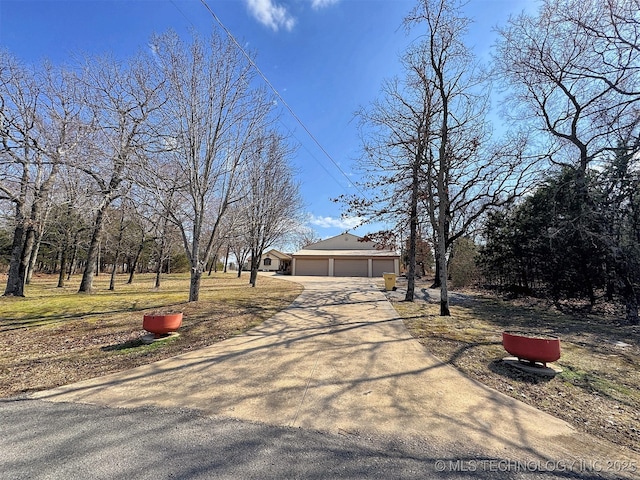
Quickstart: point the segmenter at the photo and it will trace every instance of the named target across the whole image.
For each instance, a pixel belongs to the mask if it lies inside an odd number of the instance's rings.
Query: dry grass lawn
[[[94,283],[96,290],[92,295],[77,294],[80,278],[73,278],[65,288],[56,288],[57,279],[52,276],[37,276],[27,288],[25,298],[0,297],[0,398],[54,387],[135,367],[209,345],[241,333],[257,325],[291,303],[303,289],[295,283],[271,277],[259,277],[256,288],[249,288],[247,274],[238,280],[235,273],[219,274],[203,278],[199,303],[187,303],[189,276],[182,274],[164,276],[160,289],[153,289],[153,275],[138,275],[133,285],[126,285],[127,276],[119,277],[115,291],[108,291],[108,275],[97,277]],[[141,342],[143,314],[155,311],[183,311],[184,317],[179,336],[166,341],[146,345]]]
[[[76,294],[80,278],[74,278],[65,289],[56,288],[56,277],[38,276],[27,289],[25,298],[0,297],[0,398],[50,388],[142,365],[215,343],[252,328],[291,303],[302,290],[301,285],[271,277],[260,277],[256,288],[249,288],[247,276],[237,279],[235,274],[217,274],[203,279],[200,302],[187,304],[188,275],[166,275],[160,289],[154,290],[152,275],[139,275],[133,285],[125,285],[126,277],[119,278],[115,291],[109,292],[107,275],[96,278],[96,293],[89,295]],[[615,315],[565,315],[547,306],[525,305],[471,292],[452,300],[452,317],[439,317],[437,304],[421,301],[409,303],[395,301],[394,305],[412,333],[431,353],[480,382],[568,421],[581,430],[607,439],[640,452],[640,328],[618,325]],[[508,329],[560,336],[562,344],[562,358],[556,363],[565,370],[553,379],[524,374],[502,363],[501,359],[507,355],[501,345],[501,332]],[[159,310],[184,311],[184,320],[178,337],[148,345],[142,344],[142,315]]]
[[[502,300],[494,296],[467,292],[452,302],[451,317],[439,317],[439,304],[422,301],[411,303],[395,301],[394,305],[412,334],[435,356],[482,383],[567,421],[578,429],[628,447],[640,452],[640,328],[620,325],[614,316],[577,314],[571,315],[560,313],[548,305],[535,305]],[[527,374],[502,363],[501,359],[510,355],[502,348],[501,335],[503,330],[517,330],[558,336],[561,340],[562,356],[555,364],[564,370],[553,379]]]

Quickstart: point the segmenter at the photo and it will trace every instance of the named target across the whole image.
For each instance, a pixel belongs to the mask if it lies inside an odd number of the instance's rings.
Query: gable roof
[[[344,233],[307,246],[302,250],[375,250],[376,246],[374,242],[363,242],[361,237],[348,233]]]
[[[267,255],[270,255],[275,257],[281,260],[290,260],[291,256],[287,254],[281,252],[275,249],[271,249],[263,254],[263,257]]]
[[[399,257],[398,253],[392,250],[386,249],[377,249],[375,242],[363,242],[361,237],[348,233],[344,233],[307,246],[292,255],[295,257],[332,257],[336,256],[345,257]]]
[[[388,258],[392,257],[394,258],[399,257],[399,253],[389,250],[367,249],[365,250],[361,249],[345,250],[347,249],[337,250],[322,250],[302,249],[292,255],[295,257],[347,257],[370,258]]]

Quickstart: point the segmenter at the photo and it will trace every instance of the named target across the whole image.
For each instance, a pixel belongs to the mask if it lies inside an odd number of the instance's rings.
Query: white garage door
[[[351,276],[356,277],[368,277],[368,259],[336,259],[334,261],[334,276],[339,277],[347,277]]]
[[[381,277],[383,273],[395,273],[394,259],[374,259],[372,263],[372,277]]]
[[[328,266],[329,264],[328,259],[296,259],[295,271],[295,275],[318,276],[328,276],[329,270]]]

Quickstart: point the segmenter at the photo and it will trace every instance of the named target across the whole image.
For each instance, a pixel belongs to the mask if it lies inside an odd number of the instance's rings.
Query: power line
[[[366,196],[355,183],[352,182],[348,176],[339,165],[320,143],[276,89],[261,70],[251,57],[222,22],[209,6],[206,0],[200,0],[203,5],[240,51],[245,57],[276,96],[307,134],[320,149],[323,153],[333,164],[347,181],[348,185],[352,185],[363,197],[367,198]]]
[[[335,177],[327,167],[321,162],[316,157],[298,137],[294,131],[290,128],[280,119],[278,120],[281,124],[298,143],[307,153],[325,172],[336,184],[342,186],[340,182]],[[348,185],[352,185],[351,181]],[[344,191],[348,193],[346,189]]]

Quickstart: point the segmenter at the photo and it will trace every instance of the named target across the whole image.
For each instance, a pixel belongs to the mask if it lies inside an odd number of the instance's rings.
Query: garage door
[[[328,276],[328,259],[296,259],[295,270],[295,275],[320,276]]]
[[[372,277],[381,277],[383,273],[391,273],[395,272],[394,259],[374,259],[372,263]]]
[[[334,259],[334,276],[339,277],[346,277],[350,276],[359,277],[368,277],[368,259]]]

